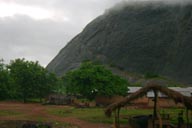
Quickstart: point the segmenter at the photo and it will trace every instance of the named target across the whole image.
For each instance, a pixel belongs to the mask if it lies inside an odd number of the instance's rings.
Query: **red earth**
[[[77,118],[75,117],[64,117],[53,115],[47,112],[47,107],[52,107],[56,108],[61,109],[68,106],[50,106],[38,104],[31,103],[25,104],[17,102],[0,102],[0,111],[6,110],[4,111],[9,111],[9,114],[6,114],[9,116],[1,116],[0,114],[0,121],[9,120],[28,120],[30,121],[39,120],[43,119],[41,120],[48,122],[63,122],[71,124],[79,127],[80,128],[111,128],[111,125],[107,124],[95,123],[88,122]],[[17,114],[17,113],[21,113],[22,114]]]

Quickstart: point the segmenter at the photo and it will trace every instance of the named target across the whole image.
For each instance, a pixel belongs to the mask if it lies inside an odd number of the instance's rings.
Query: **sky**
[[[38,61],[42,66],[46,66],[57,54],[72,38],[82,31],[87,24],[98,16],[104,13],[106,9],[107,9],[113,6],[117,3],[124,0],[0,0],[0,58],[4,59],[6,63],[17,58],[24,58],[31,61]]]
[[[58,53],[70,40],[83,30],[86,25],[98,16],[103,14],[106,10],[112,7],[117,3],[124,1],[135,1],[133,0],[0,0],[0,59],[4,59],[6,63],[17,58],[24,58],[31,61],[38,61],[42,66],[46,66]],[[170,2],[174,1],[181,2],[181,0],[164,0]],[[190,0],[182,0],[182,1],[192,1]],[[139,0],[142,1],[147,1],[145,0]]]

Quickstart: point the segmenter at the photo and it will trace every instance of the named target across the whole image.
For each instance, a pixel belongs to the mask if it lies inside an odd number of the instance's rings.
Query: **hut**
[[[120,119],[119,112],[120,114],[120,109],[129,103],[139,98],[145,96],[147,92],[152,91],[154,92],[154,103],[152,119],[152,128],[156,128],[155,121],[159,120],[159,125],[158,127],[162,128],[162,121],[160,116],[159,116],[157,111],[158,107],[158,93],[160,92],[170,98],[174,100],[176,104],[177,103],[181,103],[185,106],[187,110],[187,115],[186,113],[187,119],[187,123],[189,120],[188,110],[192,110],[192,98],[187,96],[185,96],[178,92],[163,86],[155,82],[150,82],[145,86],[134,93],[129,95],[129,96],[118,102],[116,102],[108,106],[105,111],[105,115],[109,117],[113,114],[111,113],[114,112],[115,118],[115,126],[116,128],[120,128],[119,117]]]
[[[154,97],[154,93],[151,89],[151,91],[148,91],[144,96],[137,99],[133,101],[131,101],[134,107],[135,106],[142,107],[146,107],[150,108],[153,107],[154,103],[153,101]],[[184,107],[184,105],[180,103],[176,104],[173,99],[172,99],[168,97],[164,94],[160,92],[158,94],[158,100],[159,106],[164,108],[179,107]],[[180,93],[185,96],[191,97],[192,95],[192,87],[167,87],[172,90]],[[129,88],[128,95],[130,95],[134,93],[143,87],[127,87]],[[162,85],[164,85],[163,83]]]
[[[62,105],[69,105],[73,104],[73,103],[75,99],[75,97],[74,96],[70,96],[59,94],[53,94],[49,95],[46,99],[46,104]]]

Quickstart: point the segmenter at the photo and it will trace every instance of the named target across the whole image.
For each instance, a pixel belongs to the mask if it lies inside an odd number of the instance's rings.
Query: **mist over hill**
[[[192,84],[192,5],[186,0],[186,4],[178,2],[173,3],[168,0],[167,2],[134,2],[127,4],[120,4],[111,9],[106,10],[105,14],[98,17],[86,26],[84,30],[70,41],[47,66],[48,70],[55,73],[60,76],[70,70],[78,67],[83,60],[96,60],[119,69],[129,72],[144,74],[149,72],[165,76],[177,81],[189,84]]]

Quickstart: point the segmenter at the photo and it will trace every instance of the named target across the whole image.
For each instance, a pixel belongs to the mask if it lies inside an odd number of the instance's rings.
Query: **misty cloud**
[[[82,29],[76,25],[68,23],[58,22],[50,20],[44,20],[38,21],[26,16],[14,16],[16,17],[8,18],[1,18],[0,21],[0,45],[1,43],[0,52],[1,50],[0,58],[3,58],[7,60],[22,57],[32,60],[40,60],[42,61],[44,65],[52,58],[56,55],[61,48],[75,35]]]

